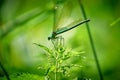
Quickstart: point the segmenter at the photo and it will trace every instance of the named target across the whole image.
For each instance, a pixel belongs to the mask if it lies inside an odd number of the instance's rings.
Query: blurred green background
[[[51,42],[47,40],[47,38],[50,34],[52,32],[54,20],[53,19],[53,13],[52,8],[53,4],[53,0],[0,0],[0,61],[10,75],[14,73],[25,72],[38,75],[41,75],[41,70],[40,72],[37,68],[40,63],[44,63],[44,58],[40,57],[42,52],[44,51],[37,46],[32,43],[40,43],[45,45],[49,47],[51,47]],[[94,42],[102,72],[105,80],[120,80],[120,64],[119,60],[120,54],[120,47],[119,49],[120,41],[120,27],[119,29],[120,23],[120,0],[82,0],[86,13],[88,17],[91,21],[89,22],[90,28]],[[65,37],[65,45],[69,47],[76,48],[80,47],[81,50],[86,52],[85,53],[86,60],[84,64],[85,66],[83,70],[84,76],[92,79],[93,80],[98,80],[98,74],[95,62],[88,35],[85,25],[81,25],[83,26],[68,32],[67,32],[62,36]],[[72,6],[75,10],[76,13],[71,17],[78,17],[82,19],[84,17],[83,16],[79,7],[78,6],[77,2],[73,1],[76,5]],[[1,68],[0,69],[0,80],[4,75],[4,74]]]

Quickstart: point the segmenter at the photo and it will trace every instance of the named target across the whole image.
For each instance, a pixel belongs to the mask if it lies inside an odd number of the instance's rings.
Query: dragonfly
[[[54,17],[54,24],[53,31],[49,37],[48,36],[48,40],[50,40],[57,39],[59,34],[61,34],[71,30],[77,27],[78,27],[78,26],[90,21],[89,19],[81,21],[80,19],[76,20],[77,21],[72,21],[71,23],[66,25],[62,27],[61,26],[62,23],[66,23],[68,20],[69,18],[70,20],[70,16],[73,8],[72,9],[72,5],[73,7],[72,2],[67,2],[63,4],[58,4],[60,3],[56,4],[58,6],[55,6]]]

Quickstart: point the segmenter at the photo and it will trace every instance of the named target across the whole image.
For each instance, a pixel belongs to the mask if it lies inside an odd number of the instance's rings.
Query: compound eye
[[[52,37],[48,37],[48,40],[52,39],[50,38]]]

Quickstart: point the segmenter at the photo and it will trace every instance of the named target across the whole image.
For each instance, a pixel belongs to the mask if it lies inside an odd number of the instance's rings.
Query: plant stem
[[[10,80],[9,76],[7,72],[1,63],[0,61],[0,66],[4,73],[7,79],[8,80]]]
[[[89,24],[87,22],[86,25],[89,37],[92,49],[94,56],[97,68],[99,73],[100,79],[100,80],[104,80],[101,70],[100,66],[97,55],[94,44],[93,40],[89,26]],[[87,18],[83,5],[81,1],[82,0],[78,0],[81,8],[84,19],[86,20]]]
[[[55,80],[57,80],[57,60],[56,58],[55,70]]]

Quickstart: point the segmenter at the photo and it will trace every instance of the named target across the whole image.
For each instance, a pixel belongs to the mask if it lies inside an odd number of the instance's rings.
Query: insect
[[[91,21],[89,19],[81,21],[80,19],[79,19],[75,21],[71,21],[73,22],[65,26],[61,27],[60,28],[60,24],[65,23],[67,22],[70,16],[70,15],[72,8],[72,3],[71,2],[67,2],[63,4],[57,3],[56,5],[58,6],[55,6],[54,17],[55,21],[54,19],[54,25],[52,34],[48,37],[48,41],[49,40],[57,39],[58,38],[57,35],[61,34],[75,28],[82,24]]]

